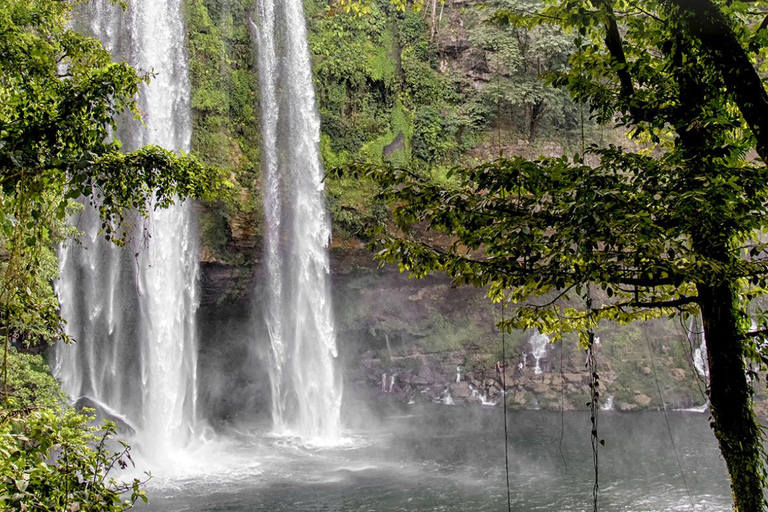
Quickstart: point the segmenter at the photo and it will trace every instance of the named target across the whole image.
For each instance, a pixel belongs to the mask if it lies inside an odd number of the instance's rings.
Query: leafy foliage
[[[115,425],[106,423],[100,431],[89,424],[94,418],[77,412],[65,405],[65,397],[49,370],[47,363],[41,355],[21,352],[11,347],[7,355],[8,380],[0,409],[0,506],[1,510],[86,511],[120,511],[129,508],[139,499],[146,500],[140,481],[135,479],[128,483],[118,482],[113,479],[113,472],[131,462],[129,447],[113,440],[116,433]],[[111,450],[119,447],[116,453]]]
[[[439,57],[437,45],[429,39],[428,24],[415,9],[399,10],[386,0],[367,3],[365,17],[346,11],[334,2],[312,2],[307,9],[310,20],[310,47],[314,57],[316,85],[323,131],[322,152],[326,166],[336,166],[359,160],[375,163],[387,161],[400,166],[407,165],[423,169],[438,166],[468,150],[482,124],[479,114],[462,106],[468,98],[457,92],[456,78],[439,72],[437,68]],[[361,227],[369,227],[381,219],[382,205],[375,202],[376,190],[363,182],[330,176],[328,183],[331,210],[337,230],[345,237],[349,234],[362,235]]]
[[[339,4],[344,7],[345,12],[350,13],[354,13],[358,15],[366,15],[372,13],[372,4],[370,0],[339,0]],[[398,10],[405,11],[410,4],[417,11],[423,8],[424,4],[424,0],[418,0],[410,2],[407,0],[390,0],[391,4],[395,6]]]
[[[100,433],[86,424],[91,418],[69,409],[62,413],[52,409],[39,410],[3,411],[0,428],[0,506],[3,510],[22,511],[35,510],[48,511],[117,512],[131,508],[137,500],[147,501],[139,479],[135,478],[129,483],[117,482],[110,473],[117,468],[125,469],[130,461],[130,448],[125,445],[116,454],[110,451],[108,444],[115,434],[115,425],[107,423]]]
[[[65,402],[65,397],[58,384],[51,374],[47,361],[39,354],[20,352],[14,347],[10,347],[7,356],[7,366],[8,378],[3,394],[6,412],[13,410],[24,410],[38,408],[59,409]]]
[[[544,80],[545,74],[568,69],[569,59],[575,52],[574,37],[559,26],[544,25],[528,26],[511,23],[498,12],[534,12],[543,6],[539,0],[496,0],[468,10],[467,23],[472,42],[485,51],[494,78],[483,93],[480,103],[495,106],[495,111],[488,116],[508,115],[517,125],[516,129],[532,142],[536,139],[542,126],[573,130],[580,126],[579,105],[572,101],[567,91],[553,87]],[[495,123],[503,121],[496,118]]]
[[[3,280],[0,286],[0,310],[5,318],[4,325],[22,325],[37,332],[45,340],[61,335],[56,302],[47,283],[55,276],[52,248],[66,233],[63,223],[73,199],[82,196],[90,197],[102,213],[104,234],[119,243],[128,235],[127,212],[147,213],[149,208],[166,207],[179,197],[212,198],[223,191],[227,181],[219,170],[202,164],[194,157],[180,156],[159,147],[147,147],[128,153],[120,153],[120,142],[111,137],[116,127],[116,117],[125,111],[138,116],[136,97],[141,85],[151,79],[150,75],[141,75],[125,63],[114,63],[99,41],[67,28],[71,10],[79,2],[59,2],[10,0],[0,7],[0,230],[4,244]]]

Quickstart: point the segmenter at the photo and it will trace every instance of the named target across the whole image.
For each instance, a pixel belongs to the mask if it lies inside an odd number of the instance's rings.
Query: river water
[[[503,411],[496,407],[483,408],[437,405],[400,406],[383,401],[347,408],[346,423],[357,427],[346,431],[343,444],[335,447],[305,446],[295,439],[270,435],[266,430],[233,431],[203,445],[168,471],[158,470],[148,485],[151,511],[229,511],[359,511],[364,512],[417,511],[506,511]],[[731,510],[725,467],[708,424],[708,413],[674,412],[668,414],[669,428],[662,413],[630,413],[601,412],[599,428],[606,445],[599,451],[600,511]],[[511,508],[516,511],[592,511],[593,470],[588,413],[525,411],[508,414],[508,435]]]

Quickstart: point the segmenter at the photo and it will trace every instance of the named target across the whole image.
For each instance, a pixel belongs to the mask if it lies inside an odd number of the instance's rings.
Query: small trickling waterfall
[[[693,352],[692,354],[694,367],[698,374],[705,379],[709,379],[709,369],[705,336],[703,330],[696,317],[692,317],[689,325],[688,336]]]
[[[159,461],[188,443],[196,427],[196,391],[197,349],[195,314],[198,304],[197,243],[189,203],[153,213],[148,221],[137,220],[132,239],[123,250],[110,244],[97,233],[101,224],[94,209],[88,206],[74,221],[84,234],[81,244],[68,244],[60,253],[60,278],[57,287],[68,332],[78,343],[57,348],[54,372],[72,398],[87,397],[120,414],[137,432],[135,443],[145,455]],[[141,70],[155,70],[156,76],[139,97],[145,126],[127,120],[117,132],[128,150],[152,143],[174,150],[189,151],[191,132],[188,78],[180,0],[133,0],[125,13],[106,0],[97,0],[81,12],[81,18],[113,54]]]
[[[534,374],[541,374],[543,371],[540,366],[540,359],[545,356],[549,345],[550,339],[547,335],[539,332],[535,327],[534,331],[529,341],[532,349],[532,354],[535,360]]]
[[[481,393],[478,389],[471,385],[469,387],[471,391],[473,398],[478,399],[480,404],[484,406],[494,406],[499,402],[499,397],[493,399],[489,399],[487,391]],[[503,396],[502,394],[498,396]]]
[[[258,21],[253,25],[257,40],[263,123],[263,193],[266,227],[266,262],[268,286],[268,305],[265,315],[271,343],[270,366],[273,423],[276,432],[293,434],[312,439],[338,438],[340,429],[341,384],[335,370],[337,350],[329,290],[329,263],[328,246],[331,235],[330,219],[325,206],[323,172],[319,154],[320,122],[316,104],[302,0],[258,0]]]

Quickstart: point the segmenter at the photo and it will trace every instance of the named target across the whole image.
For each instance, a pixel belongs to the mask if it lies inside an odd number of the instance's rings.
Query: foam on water
[[[674,411],[679,412],[702,413],[707,412],[709,409],[709,405],[705,403],[704,405],[693,407],[677,409],[674,409]]]
[[[293,465],[312,460],[327,461],[332,467],[335,460],[344,463],[343,453],[356,450],[363,450],[380,441],[374,437],[357,433],[343,433],[335,443],[315,443],[296,436],[288,436],[260,430],[256,431],[236,432],[203,439],[186,450],[175,453],[173,459],[159,460],[145,457],[140,453],[132,455],[136,466],[113,476],[125,481],[135,478],[145,479],[148,473],[153,476],[147,483],[148,491],[163,492],[185,489],[191,487],[220,486],[235,486],[254,483],[254,479],[268,481],[291,470]],[[342,469],[359,471],[365,468],[351,466],[347,463]]]

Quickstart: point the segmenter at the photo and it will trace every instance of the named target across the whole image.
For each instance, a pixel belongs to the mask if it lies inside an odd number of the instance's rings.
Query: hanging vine
[[[590,436],[591,442],[593,461],[594,475],[593,492],[593,508],[594,512],[598,512],[599,478],[599,447],[604,445],[604,440],[599,438],[598,431],[598,418],[600,391],[599,375],[597,371],[597,360],[595,352],[595,337],[592,322],[592,300],[590,286],[587,286],[586,303],[588,311],[589,319],[586,330],[586,367],[589,373],[589,378],[590,400],[588,404],[590,410],[591,432]]]

